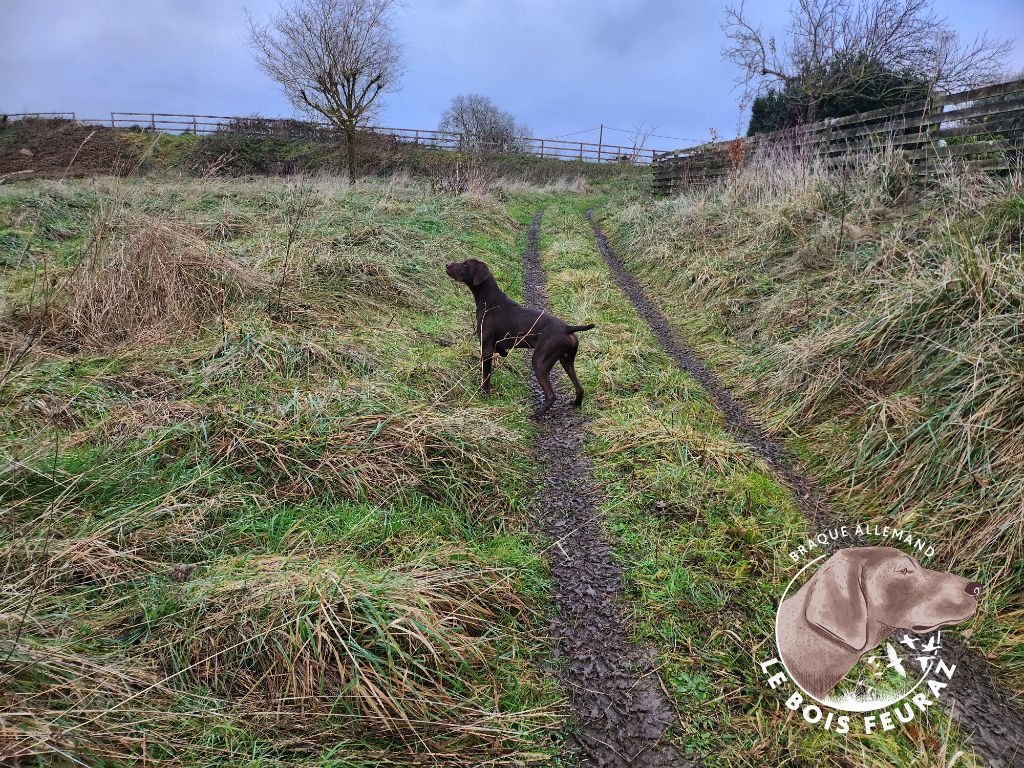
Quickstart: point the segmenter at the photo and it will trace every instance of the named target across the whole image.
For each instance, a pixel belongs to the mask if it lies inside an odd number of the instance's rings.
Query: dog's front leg
[[[483,341],[481,348],[482,374],[482,389],[485,394],[490,394],[491,378],[493,367],[493,359],[495,347],[493,339],[488,339]]]

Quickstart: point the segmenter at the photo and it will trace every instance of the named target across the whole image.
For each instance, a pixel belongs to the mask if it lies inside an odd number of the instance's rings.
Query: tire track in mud
[[[557,612],[550,625],[559,662],[558,677],[570,697],[571,709],[580,727],[574,738],[583,754],[582,764],[601,767],[688,768],[692,765],[666,740],[665,732],[679,717],[664,691],[655,666],[655,652],[631,643],[620,605],[623,574],[599,528],[598,493],[584,445],[586,419],[570,405],[571,399],[561,390],[559,399],[538,426],[533,452],[538,468],[538,496],[537,525],[551,542],[546,550],[554,585],[554,602]],[[523,297],[526,304],[536,308],[548,307],[538,242],[542,213],[534,215],[524,256]],[[544,398],[539,386],[531,376],[533,399],[539,404]]]
[[[615,254],[592,212],[588,211],[587,216],[602,256],[619,288],[629,299],[670,358],[705,389],[723,416],[727,430],[753,450],[769,467],[790,491],[798,507],[816,532],[845,522],[829,505],[814,481],[799,471],[781,443],[769,436],[707,366],[696,352],[681,342],[667,319],[650,299],[629,270]],[[965,732],[973,748],[994,768],[1024,768],[1024,715],[1013,705],[994,679],[989,662],[954,638],[943,638],[949,660],[958,666],[949,687],[949,714]]]

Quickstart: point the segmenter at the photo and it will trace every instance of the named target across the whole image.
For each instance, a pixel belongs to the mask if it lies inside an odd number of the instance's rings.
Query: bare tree
[[[633,148],[631,155],[632,162],[636,162],[644,150],[647,141],[657,128],[657,126],[652,125],[648,127],[644,122],[634,126],[629,141]]]
[[[249,39],[259,65],[265,73],[278,82],[292,105],[304,113],[322,116],[345,135],[349,178],[355,181],[355,149],[358,129],[366,125],[380,107],[379,95],[394,89],[401,73],[401,50],[392,30],[391,17],[398,0],[287,0],[269,24],[261,26],[249,17]]]
[[[739,65],[741,73],[737,81],[750,93],[774,87],[802,100],[807,119],[816,120],[821,102],[831,97],[863,93],[865,89],[897,87],[899,82],[920,82],[935,88],[954,90],[993,82],[1001,76],[1012,44],[981,36],[972,41],[962,40],[945,20],[933,13],[933,0],[796,0],[791,10],[790,25],[780,42],[749,19],[742,5],[727,7],[724,28],[729,41],[722,54]]]
[[[529,135],[529,128],[515,119],[513,115],[500,109],[489,97],[478,94],[463,94],[455,97],[447,110],[443,113],[439,123],[439,131],[459,134],[462,147],[472,151],[490,151],[501,152],[520,151],[524,148],[522,138]]]

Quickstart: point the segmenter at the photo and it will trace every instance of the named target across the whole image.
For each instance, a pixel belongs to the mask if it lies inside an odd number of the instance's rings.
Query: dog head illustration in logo
[[[831,556],[800,589],[782,602],[777,618],[777,635],[780,654],[792,678],[807,692],[820,700],[827,696],[863,656],[896,630],[923,633],[962,622],[974,614],[982,585],[958,576],[924,568],[910,555],[898,549],[886,547],[860,547],[840,550]]]

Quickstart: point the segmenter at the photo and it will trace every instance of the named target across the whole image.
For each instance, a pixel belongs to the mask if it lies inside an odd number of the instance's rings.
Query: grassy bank
[[[597,329],[584,336],[576,367],[589,394],[589,448],[605,493],[603,508],[607,528],[627,573],[627,588],[636,639],[656,648],[665,685],[679,708],[679,727],[673,729],[682,747],[698,753],[710,766],[945,766],[963,744],[944,714],[935,715],[893,738],[871,737],[863,746],[855,740],[824,733],[793,718],[778,696],[767,689],[756,663],[772,655],[774,610],[783,587],[791,576],[787,545],[806,532],[803,516],[761,463],[725,433],[720,416],[697,384],[674,367],[624,295],[615,289],[583,215],[586,207],[610,201],[564,196],[547,199],[542,244],[553,309],[578,321],[597,322]],[[975,765],[968,749],[955,763],[962,766]]]
[[[30,118],[0,124],[0,178],[52,178],[98,174],[127,175],[137,171],[182,174],[199,178],[304,174],[339,175],[347,171],[345,144],[337,141],[221,133],[207,135],[154,133],[144,128],[133,130],[81,125],[70,121]],[[498,179],[544,184],[571,179],[580,187],[582,180],[602,180],[646,186],[648,179],[646,168],[619,163],[597,163],[536,157],[522,154],[473,154],[436,149],[371,134],[361,134],[356,149],[357,175],[383,178],[404,175],[428,180],[435,189],[447,191],[467,188],[479,192]]]
[[[493,199],[433,195],[421,184],[369,182],[350,187],[327,180],[191,181],[97,178],[68,184],[33,182],[0,187],[0,377],[5,428],[0,439],[0,567],[4,586],[0,596],[0,752],[7,761],[216,765],[549,764],[557,751],[558,693],[540,667],[547,655],[537,633],[547,590],[546,569],[525,523],[526,387],[519,378],[486,403],[477,396],[477,355],[468,296],[442,273],[446,259],[486,258],[504,285],[520,279],[515,223]]]
[[[934,542],[938,553],[931,566],[950,569],[987,585],[973,623],[957,631],[995,661],[1002,683],[1020,699],[1024,691],[1021,619],[1024,614],[1024,489],[1020,477],[1022,380],[1020,355],[1024,300],[1021,243],[1024,202],[1019,176],[998,179],[951,172],[926,189],[915,187],[900,156],[885,152],[866,157],[847,174],[831,174],[808,160],[783,156],[757,159],[723,186],[650,205],[629,205],[608,218],[618,249],[687,340],[702,351],[771,429],[813,468],[849,515],[911,527]]]

